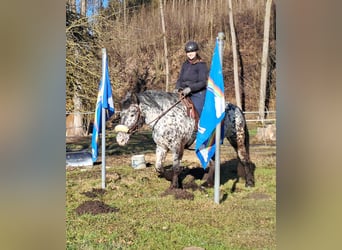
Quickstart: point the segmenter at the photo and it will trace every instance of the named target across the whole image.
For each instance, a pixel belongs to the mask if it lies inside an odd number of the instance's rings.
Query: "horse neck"
[[[145,119],[145,123],[151,126],[153,126],[154,122],[153,121],[154,120],[163,113],[163,111],[156,107],[152,107],[145,104],[140,104],[140,109]],[[152,124],[149,123],[153,122]]]
[[[174,104],[177,102],[177,98],[175,98],[169,95],[165,92],[159,92],[155,91],[157,92],[149,92],[142,94],[139,99],[140,101],[139,107],[145,118],[145,123],[151,126],[153,126],[154,125],[154,120],[158,117],[163,114],[163,112],[169,108]],[[152,124],[149,123],[153,122]]]

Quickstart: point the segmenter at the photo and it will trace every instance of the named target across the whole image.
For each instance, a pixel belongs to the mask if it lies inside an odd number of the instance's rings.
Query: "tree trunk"
[[[263,49],[261,67],[260,89],[259,106],[259,115],[258,120],[259,118],[262,122],[264,122],[265,114],[265,99],[266,95],[267,75],[267,62],[268,58],[269,40],[270,20],[271,6],[272,0],[267,0],[266,5],[265,15],[264,26],[264,32]]]
[[[196,19],[196,3],[197,5],[196,0],[193,0],[193,18],[192,19],[193,27],[195,27]]]
[[[81,6],[80,11],[81,9],[81,15],[86,16],[87,8],[87,0],[81,0]]]
[[[232,1],[230,0],[228,0],[228,7],[229,19],[232,43],[233,59],[234,80],[235,92],[236,101],[236,105],[241,108],[242,108],[241,100],[240,89],[238,63],[237,49],[236,36],[234,24],[232,6]]]
[[[70,10],[71,11],[75,13],[76,13],[76,0],[68,0],[68,2]]]
[[[124,30],[126,30],[127,21],[126,18],[126,0],[123,0],[123,6],[124,20]]]
[[[81,108],[82,108],[82,104],[80,99],[78,95],[76,89],[74,95],[73,99],[74,107],[74,113],[75,111],[73,118],[74,116],[73,123],[73,136],[83,136],[84,134],[82,119],[83,119],[82,114],[80,114]]]
[[[165,91],[168,91],[169,87],[169,72],[168,57],[168,53],[166,37],[165,21],[164,18],[163,5],[162,0],[160,0],[160,10],[161,18],[162,28],[164,44],[164,48],[165,66],[165,74],[166,78],[165,87]]]

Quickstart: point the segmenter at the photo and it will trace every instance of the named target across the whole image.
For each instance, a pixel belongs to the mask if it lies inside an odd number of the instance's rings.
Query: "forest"
[[[119,110],[119,102],[128,91],[143,91],[147,89],[155,89],[173,92],[180,68],[185,59],[184,44],[190,40],[194,40],[199,44],[201,57],[210,65],[216,37],[219,32],[223,32],[225,36],[222,61],[225,90],[225,100],[236,104],[234,78],[233,53],[231,27],[234,27],[236,38],[238,84],[241,95],[242,110],[247,111],[257,111],[259,106],[264,33],[266,0],[105,0],[66,0],[66,114],[77,112],[81,113],[94,112],[101,74],[101,49],[105,48],[107,52],[110,78],[112,86],[115,109]],[[276,110],[276,3],[272,0],[269,29],[266,82],[265,110]],[[228,18],[230,4],[233,19]]]

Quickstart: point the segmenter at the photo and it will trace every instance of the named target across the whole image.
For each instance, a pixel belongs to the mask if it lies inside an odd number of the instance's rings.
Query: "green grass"
[[[257,166],[255,174],[256,180],[256,188],[244,188],[244,179],[238,182],[235,192],[230,192],[234,180],[228,180],[220,186],[220,193],[222,200],[219,205],[214,202],[214,188],[207,189],[206,192],[187,190],[194,193],[194,200],[184,200],[176,199],[172,196],[160,196],[171,185],[166,179],[158,178],[152,167],[141,170],[133,170],[128,163],[122,165],[114,155],[107,158],[106,193],[96,198],[89,198],[81,193],[101,187],[101,164],[89,169],[76,168],[66,170],[66,219],[67,249],[182,249],[188,246],[195,246],[207,249],[276,249],[276,183],[275,146],[251,146],[251,157]],[[77,216],[75,209],[86,200],[100,200],[113,207],[120,208],[119,212],[95,215],[85,214]],[[231,148],[223,146],[223,150],[231,152]],[[196,180],[196,184],[201,184],[202,180]]]

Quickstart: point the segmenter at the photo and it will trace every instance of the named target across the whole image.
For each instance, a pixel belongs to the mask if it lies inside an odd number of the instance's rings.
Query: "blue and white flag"
[[[105,71],[105,78],[101,80],[98,93],[94,120],[92,138],[92,159],[94,163],[97,159],[98,153],[98,136],[101,131],[102,112],[102,108],[107,109],[106,116],[106,120],[113,115],[115,111],[114,106],[111,86],[108,68],[108,64],[106,60]]]
[[[196,147],[195,147],[197,156],[199,159],[203,168],[206,168],[210,160],[215,153],[216,148],[215,135],[216,127],[223,119],[225,115],[224,83],[223,80],[222,67],[219,52],[218,40],[217,39],[212,59],[210,71],[208,81],[206,94],[205,101],[201,115],[196,139]],[[225,134],[221,133],[221,143],[223,140],[223,135]]]

